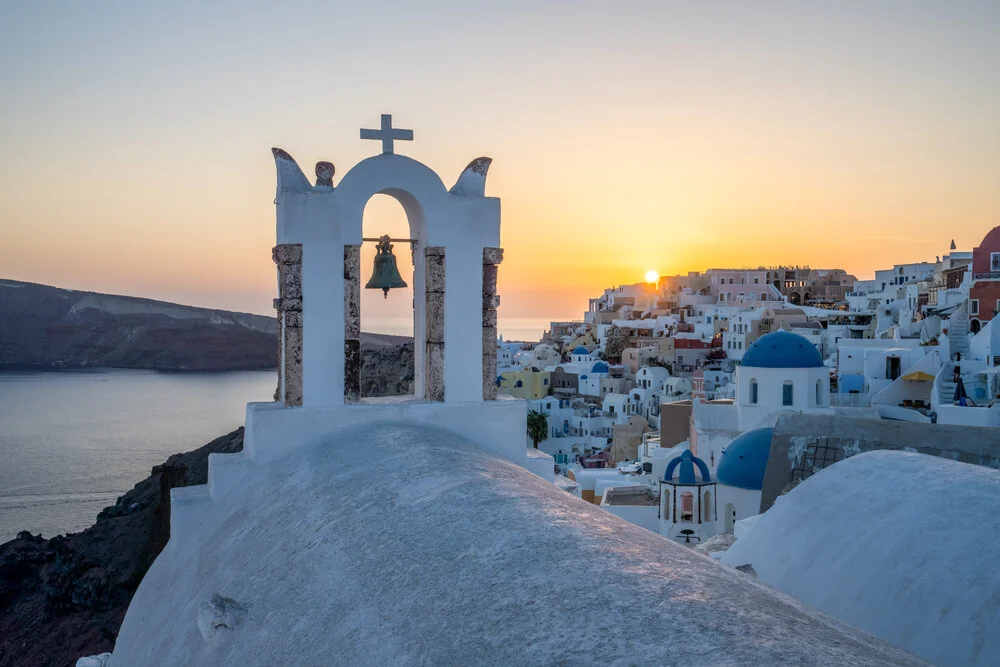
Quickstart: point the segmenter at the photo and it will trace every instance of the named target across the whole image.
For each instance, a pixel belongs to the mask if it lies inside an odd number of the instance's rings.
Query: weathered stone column
[[[496,344],[497,340],[497,309],[499,305],[499,297],[497,290],[498,265],[503,261],[503,248],[483,248],[482,326],[482,362],[483,400],[495,400],[497,395],[497,387],[496,383],[497,371]]]
[[[277,265],[278,273],[279,298],[273,301],[277,311],[279,346],[279,370],[278,389],[274,398],[289,406],[302,406],[303,395],[302,372],[303,323],[302,316],[302,244],[279,244],[272,249],[272,257]]]
[[[430,401],[443,401],[445,393],[444,378],[445,314],[445,247],[426,247],[425,252],[425,323],[426,335],[424,365],[424,399]]]
[[[358,402],[361,394],[361,363],[360,318],[360,246],[346,245],[344,249],[344,310],[345,332],[345,373],[344,396],[347,403]]]

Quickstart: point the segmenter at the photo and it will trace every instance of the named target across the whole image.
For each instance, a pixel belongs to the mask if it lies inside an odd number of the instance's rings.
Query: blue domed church
[[[738,424],[741,431],[772,424],[774,415],[781,412],[830,412],[830,373],[816,347],[803,336],[788,331],[780,330],[760,337],[749,346],[736,373],[736,404],[739,414]]]
[[[735,521],[759,514],[761,493],[775,423],[781,414],[794,412],[831,413],[829,369],[814,344],[800,334],[780,330],[761,336],[748,347],[735,374],[735,401],[731,404],[694,404],[692,449],[714,469],[717,486],[717,532],[733,533]]]

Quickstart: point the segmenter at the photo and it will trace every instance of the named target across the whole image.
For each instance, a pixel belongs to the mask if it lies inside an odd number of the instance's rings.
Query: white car
[[[629,474],[636,474],[641,472],[641,462],[637,460],[638,461],[624,461],[619,463],[617,467],[619,472]]]

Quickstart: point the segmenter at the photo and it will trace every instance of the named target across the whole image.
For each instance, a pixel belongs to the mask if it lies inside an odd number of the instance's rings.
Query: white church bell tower
[[[490,158],[473,159],[450,189],[424,164],[395,152],[396,142],[413,140],[413,131],[393,127],[391,115],[384,114],[379,129],[361,129],[360,138],[381,141],[381,153],[357,163],[335,184],[335,166],[329,162],[317,162],[315,183],[310,183],[294,159],[282,149],[272,148],[277,170],[276,216],[277,230],[273,258],[277,266],[279,295],[275,302],[279,322],[280,358],[276,403],[255,403],[248,406],[247,437],[250,451],[275,446],[272,425],[306,430],[305,439],[328,436],[335,427],[370,421],[391,419],[430,422],[465,435],[522,464],[525,457],[525,402],[497,395],[495,346],[497,338],[497,273],[504,254],[500,244],[500,200],[484,194]],[[409,239],[390,239],[399,248],[413,248],[415,391],[414,396],[371,399],[360,398],[361,244],[377,240],[362,237],[362,216],[368,200],[376,194],[387,194],[401,203],[409,224]]]

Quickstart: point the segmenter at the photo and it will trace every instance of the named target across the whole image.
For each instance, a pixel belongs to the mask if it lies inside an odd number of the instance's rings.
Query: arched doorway
[[[414,264],[414,254],[409,243],[396,240],[392,248],[399,274],[408,286],[404,288],[395,288],[386,293],[378,289],[366,289],[365,285],[373,275],[377,244],[368,241],[361,245],[360,256],[361,396],[405,395],[414,393]],[[377,238],[387,234],[393,239],[411,239],[410,225],[403,207],[393,196],[379,193],[372,196],[365,205],[362,222],[363,238]]]
[[[791,292],[789,295],[789,302],[794,305],[801,305],[801,296],[799,292]]]
[[[979,319],[972,319],[970,323],[969,329],[971,333],[975,334],[980,332],[981,328],[981,323]]]

